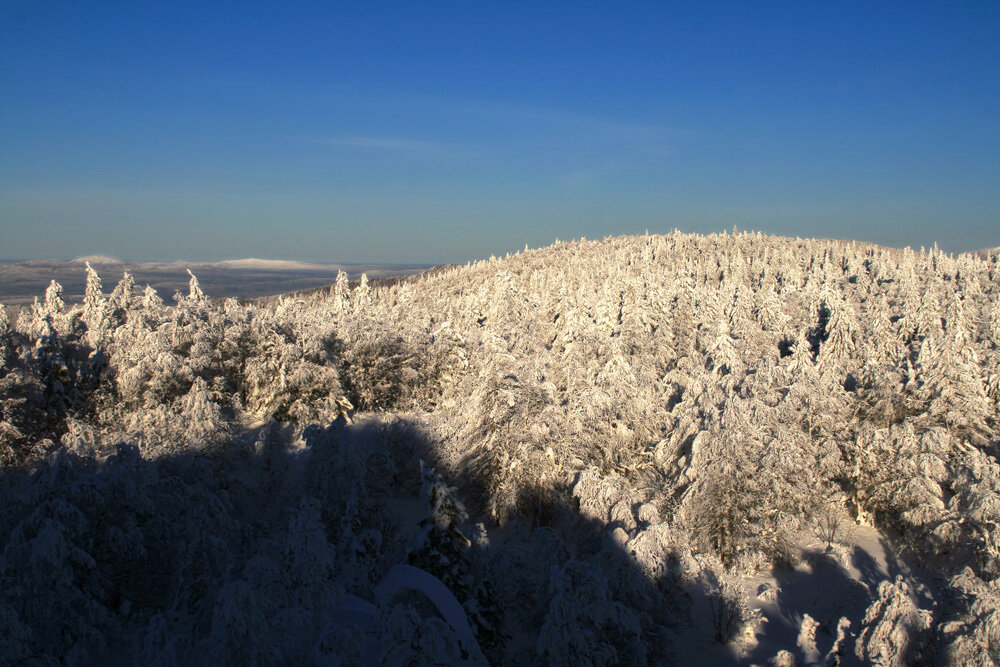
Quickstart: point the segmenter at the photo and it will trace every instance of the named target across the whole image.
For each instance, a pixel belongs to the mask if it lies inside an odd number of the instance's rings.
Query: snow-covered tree
[[[642,630],[638,615],[629,607],[612,599],[605,573],[583,562],[571,560],[553,572],[550,584],[551,602],[539,634],[536,652],[547,664],[562,665],[647,665],[648,656],[642,640]]]
[[[131,305],[135,289],[135,283],[131,272],[125,271],[122,278],[116,285],[108,299],[108,303],[113,310],[127,310]]]
[[[860,660],[880,665],[892,666],[913,664],[921,659],[921,651],[924,640],[923,634],[931,627],[931,614],[914,604],[909,586],[900,578],[895,581],[882,581],[878,588],[878,596],[865,613],[863,624],[856,643],[855,654]]]
[[[87,261],[86,266],[87,275],[82,318],[87,327],[87,342],[93,349],[98,349],[102,346],[107,326],[107,302],[103,296],[101,279]]]
[[[347,311],[349,306],[351,297],[349,287],[348,275],[342,271],[338,271],[333,293],[333,307],[335,313],[343,313]]]
[[[363,273],[357,286],[350,297],[355,309],[359,311],[365,309],[370,304],[371,298],[371,289],[367,275]]]
[[[65,308],[65,304],[62,298],[63,289],[61,285],[52,279],[45,293],[44,308],[44,312],[50,316],[55,317],[63,312]]]

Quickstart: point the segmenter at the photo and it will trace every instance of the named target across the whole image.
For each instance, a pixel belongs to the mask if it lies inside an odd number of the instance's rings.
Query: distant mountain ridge
[[[84,264],[88,263],[95,264],[122,264],[121,260],[109,256],[101,255],[89,255],[76,258],[70,261],[73,263],[77,263]]]
[[[363,273],[373,280],[392,278],[411,275],[427,269],[431,265],[361,264],[323,264],[286,260],[248,258],[215,262],[190,262],[181,260],[146,262],[130,262],[103,255],[87,255],[67,261],[54,259],[15,261],[0,264],[0,303],[11,305],[31,303],[35,297],[40,297],[51,280],[55,280],[64,287],[64,299],[71,303],[82,299],[86,274],[83,265],[89,262],[101,276],[105,290],[109,291],[127,270],[139,285],[150,284],[166,299],[178,290],[186,290],[189,277],[187,273],[189,269],[197,275],[205,292],[212,297],[256,298],[304,290],[332,284],[341,270],[352,280],[358,280]]]

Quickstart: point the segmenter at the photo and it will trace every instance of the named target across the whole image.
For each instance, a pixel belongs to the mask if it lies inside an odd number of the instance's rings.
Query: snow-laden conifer
[[[189,292],[187,296],[187,300],[193,303],[200,303],[205,301],[206,297],[203,291],[202,291],[198,280],[194,273],[193,274],[189,268],[187,272],[190,277],[189,284]]]
[[[877,598],[868,609],[863,620],[864,624],[856,641],[855,655],[861,660],[883,665],[896,666],[911,664],[920,659],[924,640],[923,634],[931,627],[931,613],[917,607],[912,598],[909,586],[901,579],[894,582],[886,580],[879,584]]]
[[[334,311],[338,313],[346,312],[350,303],[351,294],[350,296],[348,275],[342,271],[338,271],[332,296]]]
[[[358,285],[354,290],[351,299],[356,310],[361,310],[369,306],[371,298],[371,289],[367,275],[363,273],[359,281]]]
[[[98,274],[87,261],[86,266],[87,274],[82,318],[87,327],[87,340],[91,347],[96,349],[101,348],[107,326],[107,303],[102,292],[102,283]]]
[[[135,291],[135,283],[131,272],[125,271],[122,278],[116,285],[107,301],[113,310],[124,310],[129,308]]]
[[[63,289],[61,285],[53,279],[45,291],[44,312],[50,316],[54,317],[62,313],[65,307],[65,304],[62,298]]]

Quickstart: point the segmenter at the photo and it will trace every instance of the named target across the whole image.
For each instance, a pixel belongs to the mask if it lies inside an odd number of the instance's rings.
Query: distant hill
[[[103,255],[90,255],[76,258],[70,261],[73,263],[82,264],[89,263],[93,265],[114,264],[122,264],[121,260],[111,257]]]
[[[91,255],[70,260],[35,260],[0,263],[0,303],[11,305],[30,303],[42,294],[52,279],[64,287],[64,298],[69,304],[82,299],[86,275],[83,265],[88,261],[101,276],[105,292],[109,292],[127,270],[139,286],[150,284],[168,301],[176,290],[186,291],[189,279],[188,268],[197,275],[203,290],[212,298],[233,297],[248,299],[300,291],[332,284],[340,270],[346,272],[351,280],[358,280],[364,273],[371,279],[388,279],[415,274],[426,269],[428,265],[362,264],[323,264],[251,258],[210,263],[177,261],[161,262],[127,262],[101,255]]]

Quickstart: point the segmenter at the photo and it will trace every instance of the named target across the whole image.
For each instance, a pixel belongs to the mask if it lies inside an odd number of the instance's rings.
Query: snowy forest
[[[248,303],[203,293],[196,277],[170,302],[125,274],[111,290],[88,264],[83,302],[66,304],[56,281],[32,305],[0,312],[0,663],[28,665],[513,664],[524,665],[767,664],[992,665],[1000,662],[1000,271],[997,257],[734,232],[651,235],[565,242],[381,285],[339,277],[331,289]]]

